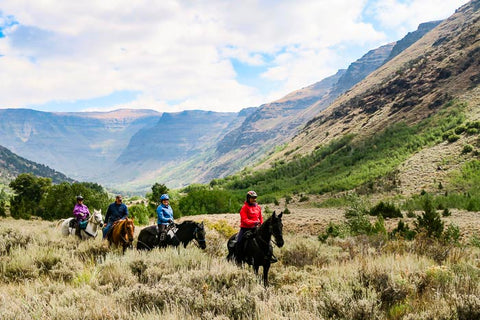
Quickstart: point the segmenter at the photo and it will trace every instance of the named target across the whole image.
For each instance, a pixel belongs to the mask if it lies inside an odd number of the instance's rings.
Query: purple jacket
[[[88,218],[90,214],[89,210],[87,206],[83,204],[79,204],[77,203],[74,208],[73,210],[73,214],[77,221],[82,221]]]

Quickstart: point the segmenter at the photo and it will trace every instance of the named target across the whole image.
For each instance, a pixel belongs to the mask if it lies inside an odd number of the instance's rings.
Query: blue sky
[[[347,66],[371,49],[399,39],[423,22],[446,18],[467,0],[298,0],[294,1],[268,0],[227,1],[223,0],[195,1],[164,0],[160,1],[132,0],[75,1],[0,0],[0,108],[29,108],[46,111],[106,111],[118,108],[147,108],[162,111],[177,111],[189,109],[199,109],[219,111],[238,111],[242,108],[256,106],[281,98],[290,92],[316,82]]]

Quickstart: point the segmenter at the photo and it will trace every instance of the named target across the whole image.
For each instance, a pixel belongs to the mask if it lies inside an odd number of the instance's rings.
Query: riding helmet
[[[251,190],[252,191],[248,191],[247,194],[247,202],[248,202],[250,198],[257,198],[257,193],[255,191]]]
[[[79,194],[76,198],[77,202],[78,201],[85,199],[80,195]]]
[[[160,197],[160,201],[167,200],[169,200],[169,198],[168,194],[162,194]]]

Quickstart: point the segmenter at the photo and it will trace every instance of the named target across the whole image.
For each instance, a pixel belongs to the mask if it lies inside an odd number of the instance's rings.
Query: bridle
[[[205,238],[201,239],[200,240],[199,234],[201,230],[204,230],[204,228],[197,225],[196,225],[194,230],[193,232],[193,236],[197,243],[197,247],[199,247],[202,245],[199,243],[206,243],[206,242]]]
[[[124,243],[128,244],[134,241],[132,240],[134,239],[130,240],[128,238],[128,233],[127,226],[128,220],[124,220],[123,222],[122,231],[120,234],[121,239],[125,242]],[[125,236],[124,238],[123,233],[124,231]]]

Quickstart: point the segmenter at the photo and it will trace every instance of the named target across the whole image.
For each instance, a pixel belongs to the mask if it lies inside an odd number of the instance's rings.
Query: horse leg
[[[254,271],[255,274],[258,275],[259,267],[260,266],[255,264],[253,267]]]
[[[263,274],[264,286],[267,287],[268,285],[268,274],[270,266],[270,262],[265,262],[265,264],[263,266]]]

